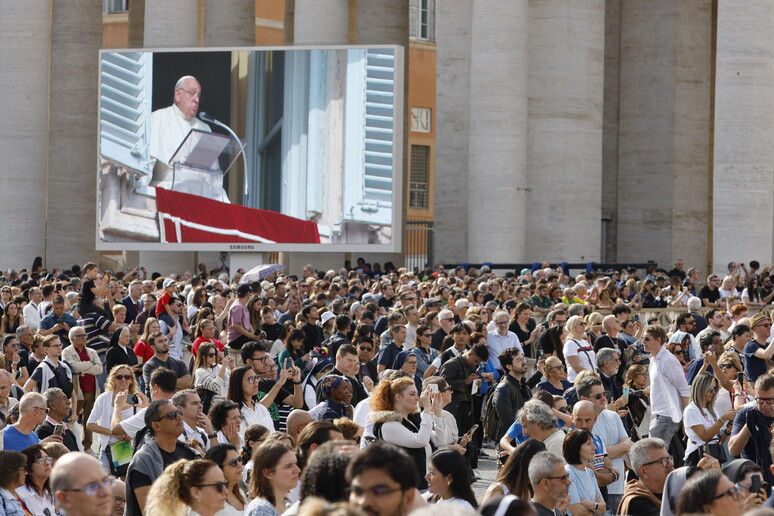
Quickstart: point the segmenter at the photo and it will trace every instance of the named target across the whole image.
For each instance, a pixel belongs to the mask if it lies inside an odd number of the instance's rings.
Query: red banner
[[[225,203],[194,195],[172,191],[156,187],[156,202],[160,219],[161,241],[171,243],[321,243],[316,222],[306,221],[271,211],[256,209]]]

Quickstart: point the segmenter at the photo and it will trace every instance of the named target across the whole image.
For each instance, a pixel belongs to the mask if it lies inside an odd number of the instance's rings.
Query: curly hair
[[[346,490],[349,486],[345,479],[345,472],[351,458],[349,455],[336,453],[318,453],[312,455],[301,477],[300,498],[303,500],[311,496],[316,496],[324,498],[329,502],[346,501],[347,497]]]
[[[186,506],[190,507],[194,500],[190,491],[191,487],[202,483],[205,476],[213,468],[220,468],[213,461],[200,459],[193,460],[182,459],[167,467],[159,478],[154,481],[148,493],[145,514],[162,514],[170,516],[183,516]]]
[[[393,380],[387,380],[383,379],[377,386],[372,395],[369,402],[372,411],[394,410],[394,399],[396,395],[401,393],[409,387],[415,385],[413,378],[408,377],[404,377]]]
[[[120,364],[113,367],[109,373],[105,383],[105,391],[115,392],[116,388],[116,376],[122,369],[126,369],[131,377],[129,391],[129,393],[137,393],[139,390],[136,378],[130,366],[125,364]]]

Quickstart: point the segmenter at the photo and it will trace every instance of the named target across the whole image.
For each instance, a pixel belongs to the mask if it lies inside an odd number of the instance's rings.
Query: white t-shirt
[[[100,394],[96,399],[92,410],[86,423],[93,423],[109,429],[111,428],[111,421],[114,409],[113,400],[115,392],[111,391],[107,391]],[[119,441],[118,437],[102,434],[98,434],[98,439],[100,444],[100,448],[104,449],[111,444]],[[133,416],[135,412],[133,408],[122,411],[122,421],[124,422]],[[122,422],[122,426],[126,431],[126,428]],[[139,429],[134,431],[135,435]],[[133,433],[130,437],[134,437]]]
[[[618,414],[610,410],[603,410],[598,416],[593,428],[593,432],[599,435],[606,448],[617,444],[623,439],[629,437]],[[610,458],[612,466],[618,470],[619,476],[617,480],[607,486],[609,494],[620,495],[624,494],[625,474],[624,456],[616,458]]]
[[[704,414],[702,414],[699,408],[694,402],[690,402],[684,410],[683,417],[683,426],[688,440],[684,459],[686,458],[701,446],[706,443],[690,427],[700,425],[707,428],[713,425],[718,419],[717,414],[705,409]]]
[[[739,297],[739,292],[735,287],[731,290],[725,290],[719,287],[718,291],[720,294],[720,298],[722,299],[730,296]]]
[[[563,353],[565,357],[577,356],[581,366],[585,369],[595,370],[596,360],[595,353],[592,346],[584,339],[580,340],[576,339],[571,339],[566,341],[563,347]],[[567,360],[568,380],[573,383],[579,371],[575,371]]]
[[[240,411],[242,419],[242,424],[241,433],[243,434],[248,427],[254,424],[259,424],[274,432],[274,424],[268,409],[256,401],[252,409],[245,404],[243,404]]]

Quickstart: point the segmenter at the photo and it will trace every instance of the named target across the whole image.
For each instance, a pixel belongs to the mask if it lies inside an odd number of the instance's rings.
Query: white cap
[[[335,318],[336,316],[333,312],[329,311],[323,313],[321,317],[322,324],[324,324],[331,319]]]

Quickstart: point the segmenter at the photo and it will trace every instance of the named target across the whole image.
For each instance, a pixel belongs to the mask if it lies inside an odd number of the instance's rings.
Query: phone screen
[[[630,387],[626,386],[624,387],[623,388],[623,396],[625,397],[629,397],[630,391]]]
[[[285,363],[284,365],[285,369],[289,369],[291,368],[293,363],[291,358],[287,358],[285,359]]]

